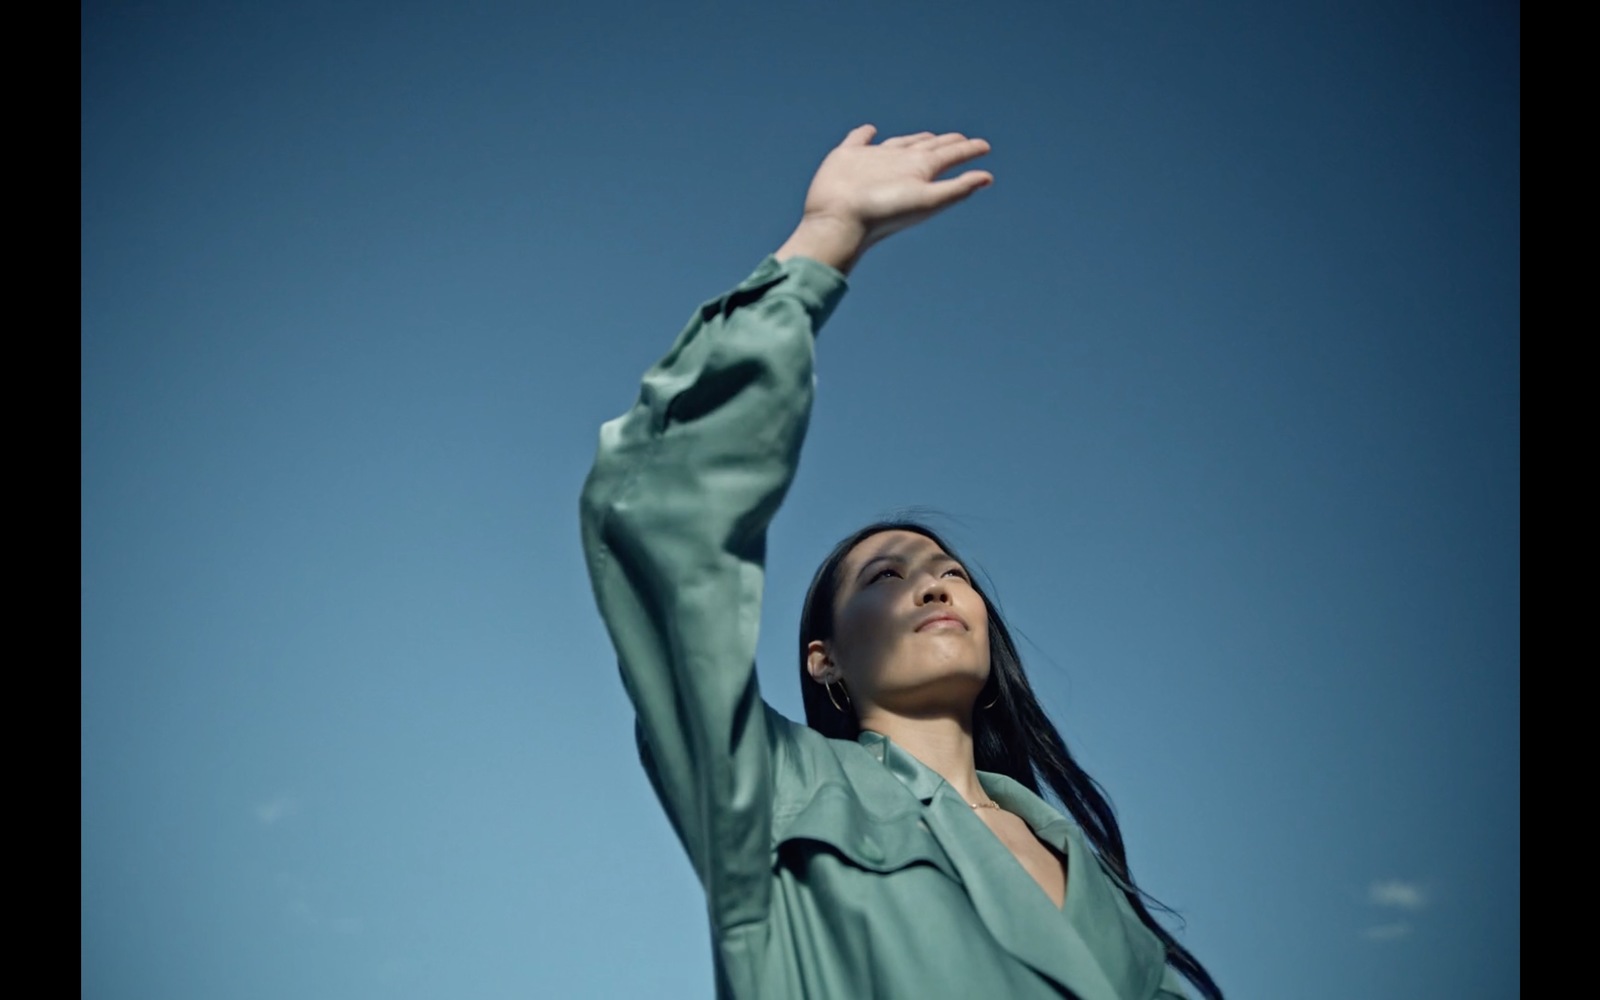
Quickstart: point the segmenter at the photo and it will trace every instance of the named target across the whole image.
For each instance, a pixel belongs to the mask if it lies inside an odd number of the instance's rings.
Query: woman
[[[1117,824],[1094,782],[1077,767],[1031,693],[1002,619],[947,546],[921,525],[873,525],[842,542],[816,574],[802,615],[801,670],[808,726],[774,713],[758,694],[754,664],[767,526],[793,478],[812,402],[813,339],[845,292],[845,276],[868,248],[993,183],[981,169],[939,181],[939,174],[986,154],[988,143],[956,133],[907,135],[873,144],[874,127],[852,130],[817,169],[796,232],[740,286],[702,306],[662,361],[646,374],[637,405],[605,426],[580,509],[591,580],[635,708],[641,761],[707,893],[719,996],[743,998],[1077,997],[1081,1000],[1136,1000],[1183,996],[1179,971],[1207,997],[1222,996],[1203,968],[1151,919],[1129,877]],[[1076,824],[1039,798],[1040,776],[1065,803]]]

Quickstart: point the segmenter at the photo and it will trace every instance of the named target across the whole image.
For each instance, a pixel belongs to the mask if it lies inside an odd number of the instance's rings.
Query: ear
[[[819,683],[825,683],[837,678],[838,670],[830,656],[827,644],[820,640],[813,640],[807,644],[806,666],[809,674],[813,680]]]

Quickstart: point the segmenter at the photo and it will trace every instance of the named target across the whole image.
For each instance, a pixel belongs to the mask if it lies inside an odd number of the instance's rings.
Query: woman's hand
[[[867,248],[893,233],[916,224],[994,182],[988,171],[970,170],[950,179],[936,180],[942,172],[988,153],[989,143],[954,132],[936,135],[930,132],[893,137],[873,146],[874,125],[863,125],[853,129],[819,166],[808,191],[801,224],[774,256],[781,260],[791,256],[809,256],[847,273]]]

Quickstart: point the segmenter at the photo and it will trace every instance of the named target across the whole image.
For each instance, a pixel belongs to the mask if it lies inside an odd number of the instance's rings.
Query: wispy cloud
[[[1374,905],[1411,911],[1421,910],[1427,904],[1427,898],[1421,887],[1414,883],[1391,879],[1372,882],[1368,890],[1368,901]]]
[[[1397,922],[1370,926],[1363,930],[1362,934],[1367,940],[1383,942],[1397,940],[1409,936],[1412,932],[1412,925],[1406,922]]]
[[[1420,884],[1393,878],[1372,881],[1367,888],[1366,901],[1369,905],[1387,910],[1398,910],[1416,914],[1428,905],[1428,897]],[[1374,942],[1394,942],[1410,936],[1415,928],[1409,920],[1391,920],[1387,922],[1368,925],[1361,932],[1362,938]]]
[[[271,825],[296,814],[299,810],[299,801],[287,793],[282,793],[268,801],[256,804],[253,810],[259,821],[265,825]]]

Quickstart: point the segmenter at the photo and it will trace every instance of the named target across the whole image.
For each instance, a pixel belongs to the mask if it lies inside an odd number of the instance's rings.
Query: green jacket
[[[760,698],[754,664],[763,581],[766,530],[794,476],[813,398],[813,339],[847,289],[843,275],[813,260],[768,258],[740,286],[701,307],[664,358],[646,373],[637,404],[605,426],[581,502],[583,541],[595,595],[619,658],[623,683],[637,711],[637,737],[644,768],[706,892],[720,998],[1057,998],[1136,1000],[1183,995],[1159,940],[1141,924],[1075,824],[1021,785],[999,774],[979,773],[986,791],[1068,859],[1065,907],[1058,909],[972,810],[940,776],[879,734],[867,732],[857,741],[831,740],[778,714]]]

